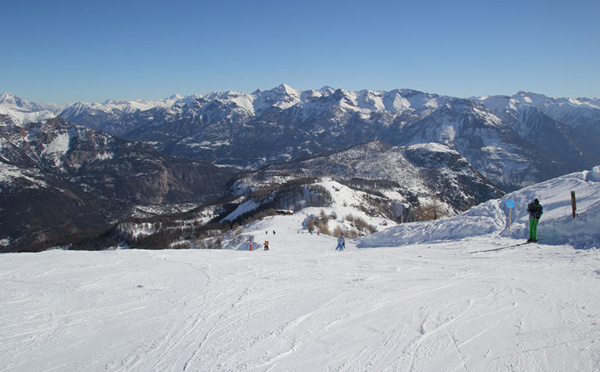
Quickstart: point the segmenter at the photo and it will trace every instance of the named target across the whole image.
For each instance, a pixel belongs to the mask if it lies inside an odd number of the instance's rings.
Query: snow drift
[[[381,233],[362,239],[359,248],[393,246],[440,241],[458,240],[473,236],[506,237],[525,240],[528,235],[528,219],[527,204],[538,198],[545,209],[538,230],[538,236],[544,244],[556,245],[569,244],[576,248],[583,249],[600,247],[600,172],[600,165],[589,171],[577,172],[534,185],[506,195],[502,199],[492,200],[475,207],[460,215],[451,218],[423,223],[403,224]],[[577,199],[577,215],[574,219],[572,214],[571,191],[574,191]],[[507,200],[512,200],[515,206],[511,213],[507,206]]]

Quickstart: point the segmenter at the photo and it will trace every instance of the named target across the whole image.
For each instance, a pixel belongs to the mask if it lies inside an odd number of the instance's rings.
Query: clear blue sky
[[[411,88],[427,92],[462,97],[501,94],[511,95],[522,90],[558,97],[600,97],[600,0],[529,0],[475,1],[456,0],[370,1],[200,0],[195,1],[69,0],[0,0],[1,25],[0,36],[0,92],[10,92],[28,100],[41,103],[101,102],[107,99],[159,99],[175,93],[187,95],[230,90],[250,93],[257,89],[270,89],[284,82],[299,90],[318,89],[325,85],[346,90]]]

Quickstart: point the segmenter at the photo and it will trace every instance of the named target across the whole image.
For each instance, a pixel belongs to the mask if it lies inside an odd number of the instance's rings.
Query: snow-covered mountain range
[[[600,164],[600,99],[551,98],[539,94],[520,92],[512,96],[492,96],[463,99],[409,90],[378,91],[366,90],[354,92],[326,87],[319,90],[299,91],[283,84],[273,89],[249,93],[227,92],[196,95],[185,97],[176,95],[160,100],[110,100],[103,103],[75,103],[64,108],[57,114],[66,120],[128,139],[150,142],[168,154],[197,158],[217,164],[252,169],[274,162],[287,161],[346,148],[362,143],[378,140],[393,145],[406,145],[436,142],[446,145],[460,153],[486,177],[506,191]],[[35,105],[14,97],[3,101],[32,110]]]
[[[284,84],[270,90],[250,93],[224,92],[185,97],[175,96],[156,101],[108,101],[102,104],[78,103],[65,108],[59,115],[67,120],[130,139],[153,142],[157,148],[170,154],[199,158],[218,164],[253,169],[272,162],[286,161],[342,149],[361,143],[377,140],[396,145],[437,142],[456,150],[470,162],[485,176],[507,191],[573,171],[585,169],[600,163],[600,99],[550,98],[539,94],[520,92],[512,96],[494,96],[463,99],[409,90],[378,91],[366,90],[354,92],[326,87],[320,90],[298,91]]]
[[[62,182],[67,179],[86,195],[115,199],[114,170],[121,169],[120,178],[133,179],[125,174],[164,174],[159,171],[138,170],[149,158],[174,159],[151,153],[141,143],[120,141],[117,137],[150,143],[161,152],[253,172],[238,179],[238,186],[255,182],[247,191],[272,187],[272,180],[278,177],[334,177],[347,180],[359,178],[364,185],[364,180],[392,182],[386,204],[405,211],[432,202],[440,202],[447,213],[454,214],[508,191],[600,164],[600,99],[549,98],[538,94],[520,92],[513,96],[494,96],[465,99],[407,90],[353,92],[325,87],[319,90],[298,91],[284,84],[271,90],[249,93],[223,92],[184,97],[176,95],[158,101],[127,100],[72,104],[62,107],[32,103],[7,93],[0,96],[0,143],[3,189],[34,190],[11,180],[40,185],[48,184],[49,175]],[[164,198],[165,192],[173,197],[172,187],[147,187],[135,186],[126,205],[175,203],[203,201],[197,192],[191,192],[187,185],[178,197]],[[224,173],[203,166],[204,178],[219,179],[215,184],[224,184]],[[189,171],[170,171],[179,184],[193,181]],[[138,151],[137,155],[117,156],[126,153],[112,149],[114,143]],[[122,161],[136,158],[137,165],[122,166]],[[106,168],[89,167],[92,163],[110,165]],[[166,185],[163,181],[152,181],[153,185]],[[214,195],[217,190],[210,188],[208,194]]]

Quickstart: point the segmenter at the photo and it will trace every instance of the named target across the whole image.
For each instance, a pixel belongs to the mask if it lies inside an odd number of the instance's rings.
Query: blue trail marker
[[[514,208],[515,204],[513,200],[511,199],[510,199],[506,201],[506,206],[509,210],[509,217],[508,230],[510,231],[511,224],[511,220],[512,210]]]

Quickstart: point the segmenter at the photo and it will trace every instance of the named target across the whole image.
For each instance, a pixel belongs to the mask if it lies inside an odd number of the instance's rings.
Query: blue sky
[[[0,34],[0,92],[10,92],[28,100],[41,103],[100,102],[109,99],[159,99],[175,93],[187,95],[229,90],[249,93],[257,89],[270,89],[284,82],[299,90],[318,89],[326,85],[347,90],[411,88],[427,92],[462,97],[502,94],[511,95],[523,90],[559,97],[600,97],[600,1],[596,0],[410,1],[326,1],[251,1],[193,1],[113,0],[93,1],[0,0],[2,27]]]

